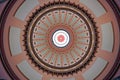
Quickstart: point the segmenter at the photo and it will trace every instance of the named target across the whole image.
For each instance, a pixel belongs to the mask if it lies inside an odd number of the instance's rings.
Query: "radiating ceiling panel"
[[[105,60],[101,58],[97,58],[95,62],[92,66],[90,66],[92,67],[87,70],[82,74],[85,80],[93,80],[103,71],[106,66],[108,62]]]
[[[11,54],[14,56],[20,54],[22,51],[21,47],[20,38],[21,29],[19,28],[13,27],[13,25],[10,29],[9,39],[10,41],[10,46]]]
[[[92,10],[93,13],[98,17],[99,17],[106,13],[106,10],[105,9],[98,0],[80,0],[81,4],[82,3]]]
[[[102,44],[101,48],[104,50],[111,52],[112,52],[114,43],[114,37],[113,30],[112,26],[113,28],[112,23],[108,22],[110,23],[106,23],[101,25],[102,35]]]
[[[24,4],[20,4],[22,5],[20,6],[15,14],[15,17],[19,19],[24,21],[27,16],[33,8],[39,4],[38,0],[26,0],[22,3]]]
[[[17,64],[17,66],[22,73],[30,80],[42,80],[42,75],[36,71],[31,67],[27,61],[22,61],[21,63]]]

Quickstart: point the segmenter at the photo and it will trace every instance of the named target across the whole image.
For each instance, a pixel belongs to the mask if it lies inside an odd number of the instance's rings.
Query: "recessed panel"
[[[24,61],[20,62],[22,63],[17,64],[17,66],[22,73],[30,80],[42,80],[42,75],[33,69],[26,60]]]
[[[105,60],[99,57],[98,59],[97,57],[97,61],[96,59],[95,63],[91,66],[92,67],[87,70],[82,74],[85,80],[94,80],[103,70],[106,66],[108,62]]]
[[[98,0],[80,0],[81,4],[82,3],[92,10],[92,11],[96,16],[97,17],[98,17],[106,13],[105,9],[104,8],[100,3]]]
[[[10,29],[10,35],[9,33],[10,37],[9,35],[10,48],[12,56],[14,56],[20,54],[22,51],[20,43],[20,35],[21,29],[20,28],[12,27]]]
[[[23,4],[19,7],[15,15],[15,17],[19,19],[24,21],[26,17],[32,9],[35,9],[33,8],[39,4],[38,0],[25,0]]]
[[[110,23],[106,23],[101,25],[102,35],[102,48],[101,46],[102,50],[106,50],[107,51],[112,52],[114,39],[113,31],[112,24]]]
[[[52,80],[77,80],[74,78],[67,78],[65,79],[49,79]]]

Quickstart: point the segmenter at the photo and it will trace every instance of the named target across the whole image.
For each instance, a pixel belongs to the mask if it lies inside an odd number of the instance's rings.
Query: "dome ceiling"
[[[5,68],[9,75],[12,79],[21,80],[28,80],[26,79],[35,80],[94,80],[111,79],[114,71],[118,69],[118,65],[117,61],[120,59],[116,57],[120,56],[119,52],[120,40],[119,41],[120,36],[119,34],[120,32],[117,14],[114,11],[110,5],[111,4],[109,0],[53,0],[21,0],[15,1],[17,0],[12,0],[7,2],[7,6],[3,9],[5,10],[1,13],[0,29],[1,28],[0,34],[1,44],[0,42],[1,56],[1,60]],[[2,5],[5,2],[1,2]]]

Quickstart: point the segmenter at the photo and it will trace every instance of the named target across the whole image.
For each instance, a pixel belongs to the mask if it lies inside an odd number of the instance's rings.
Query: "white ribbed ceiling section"
[[[113,67],[115,61],[118,55],[120,41],[119,28],[115,15],[112,9],[106,0],[50,0],[14,0],[10,1],[12,5],[8,12],[8,14],[6,17],[3,30],[3,35],[2,39],[4,48],[4,52],[5,52],[3,60],[5,59],[11,70],[7,72],[12,71],[18,77],[14,79],[27,80],[83,80],[103,80]]]

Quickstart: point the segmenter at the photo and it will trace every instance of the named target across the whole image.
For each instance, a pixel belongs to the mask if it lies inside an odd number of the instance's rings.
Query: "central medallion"
[[[62,48],[63,48],[69,44],[70,38],[69,34],[65,31],[63,30],[59,30],[55,31],[52,37],[52,40],[55,46]]]
[[[61,24],[54,25],[54,26],[47,30],[49,31],[47,32],[48,34],[47,38],[49,47],[51,47],[53,51],[57,52],[61,52],[59,53],[64,52],[65,52],[69,50],[70,50],[73,45],[75,41],[74,42],[75,38],[75,35],[73,34],[75,34],[71,27],[67,25],[61,23]]]
[[[39,8],[41,9],[37,9],[30,18],[27,25],[26,24],[25,37],[25,43],[27,52],[30,57],[31,60],[41,69],[48,72],[49,73],[60,75],[70,74],[74,72],[76,72],[80,69],[84,68],[84,67],[91,59],[94,54],[95,50],[96,50],[95,45],[96,47],[96,39],[97,35],[96,34],[94,22],[90,16],[84,9],[77,5],[71,3],[69,2],[60,1],[56,2],[50,3],[49,4],[42,7]]]

